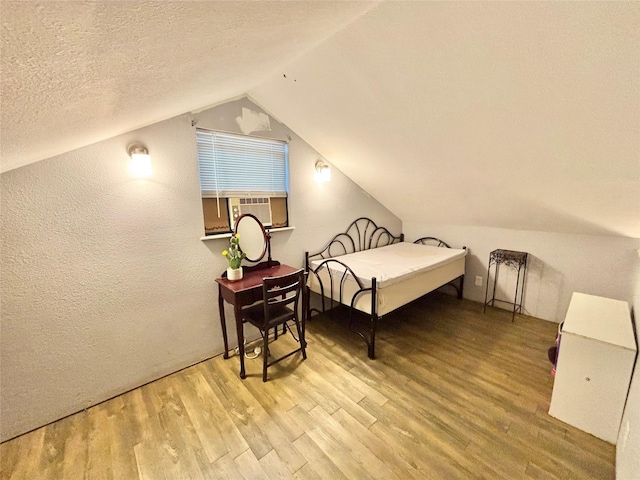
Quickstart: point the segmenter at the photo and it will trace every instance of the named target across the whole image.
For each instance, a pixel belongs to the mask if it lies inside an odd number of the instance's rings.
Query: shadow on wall
[[[475,301],[484,301],[484,289],[482,289],[482,298],[477,297],[477,295],[473,295],[475,284],[474,285],[475,276],[486,276],[486,267],[483,266],[483,263],[478,256],[473,254],[470,248],[467,247],[467,254],[465,262],[465,273],[464,296],[466,298]]]
[[[564,276],[562,272],[549,266],[533,255],[529,254],[528,259],[528,265],[524,296],[524,312],[528,315],[534,315],[529,312],[536,312],[536,316],[540,316],[543,318],[564,318],[565,311],[560,311],[561,305],[561,293],[564,287]]]
[[[560,312],[561,294],[564,283],[564,275],[558,270],[551,267],[529,252],[527,262],[527,268],[524,278],[518,279],[518,272],[516,268],[501,264],[497,274],[497,279],[495,285],[495,307],[507,310],[513,310],[513,303],[516,298],[516,287],[519,280],[520,284],[518,292],[523,288],[522,299],[522,313],[526,315],[548,318],[562,318],[565,312]],[[477,272],[482,271],[487,283],[483,289],[481,302],[485,302],[485,291],[489,300],[492,296],[496,269],[492,266],[491,271],[487,272],[485,264],[476,256],[469,256],[467,262],[467,272]],[[473,275],[469,275],[468,282],[472,282]],[[520,302],[520,292],[516,300]]]

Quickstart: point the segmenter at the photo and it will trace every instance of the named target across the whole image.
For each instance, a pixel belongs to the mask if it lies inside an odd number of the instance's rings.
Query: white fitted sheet
[[[465,270],[465,259],[467,251],[463,249],[453,249],[404,242],[340,256],[334,258],[350,267],[365,288],[370,287],[372,278],[376,278],[377,288],[377,315],[382,316],[442,286],[464,274]],[[334,274],[333,290],[330,294],[331,284],[327,268],[321,268],[318,275],[323,284],[326,297],[332,296],[335,301],[340,301],[340,278],[345,268],[331,261],[328,265]],[[353,297],[360,288],[351,275],[347,273],[343,288],[342,303],[350,306]],[[355,309],[371,314],[371,292],[359,294],[354,303]],[[320,285],[316,276],[311,272],[308,282],[310,289],[317,293],[321,293]],[[310,261],[310,267],[315,270],[325,259]]]

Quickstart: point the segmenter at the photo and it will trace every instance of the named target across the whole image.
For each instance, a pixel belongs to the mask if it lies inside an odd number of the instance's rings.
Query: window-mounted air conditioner
[[[229,205],[229,215],[231,222],[231,226],[235,225],[237,218],[244,214],[251,214],[257,217],[263,225],[268,227],[272,225],[272,219],[270,198],[266,197],[242,197],[238,198],[230,198],[228,203]]]

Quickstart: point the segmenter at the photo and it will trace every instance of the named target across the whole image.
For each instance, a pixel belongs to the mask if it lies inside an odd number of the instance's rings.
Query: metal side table
[[[486,308],[490,303],[493,308],[496,301],[509,304],[513,306],[512,317],[512,322],[514,321],[516,312],[522,314],[524,288],[528,256],[529,253],[502,249],[498,249],[490,252],[487,274],[487,279],[483,312],[486,313]],[[512,302],[495,298],[496,287],[500,266],[502,264],[517,269],[517,277],[514,301]],[[493,286],[491,298],[488,297],[491,269],[493,265],[494,271]],[[518,302],[518,292],[520,299]]]

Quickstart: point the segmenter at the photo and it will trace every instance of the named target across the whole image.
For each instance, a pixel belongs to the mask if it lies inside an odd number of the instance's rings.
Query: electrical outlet
[[[481,276],[476,276],[475,279],[475,286],[477,286],[479,287],[483,285],[483,277]]]

